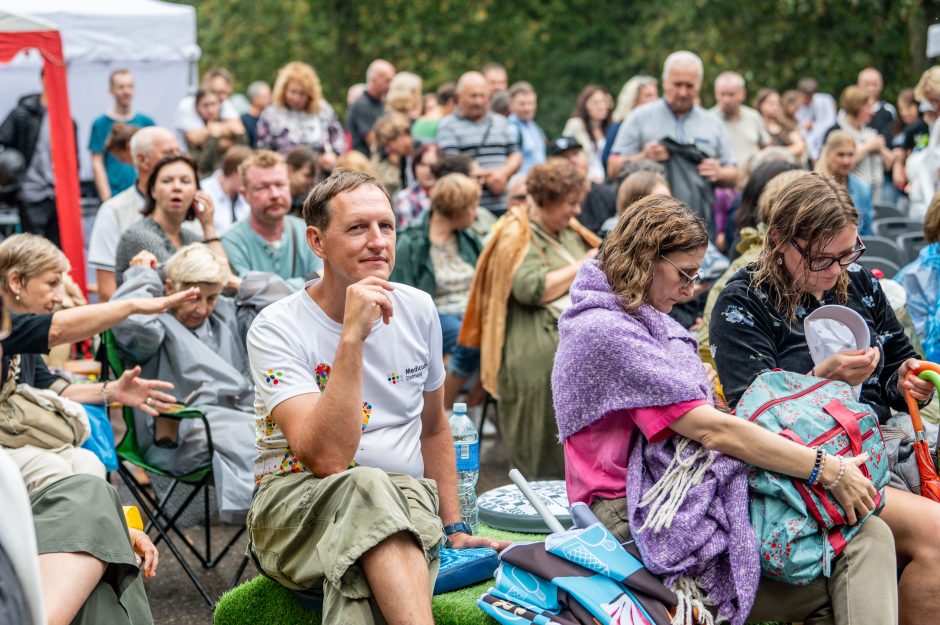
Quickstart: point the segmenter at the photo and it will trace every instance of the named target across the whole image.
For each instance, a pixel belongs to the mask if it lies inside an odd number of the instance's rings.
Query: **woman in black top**
[[[917,378],[904,382],[905,375],[920,364],[875,277],[855,263],[865,249],[857,235],[858,213],[843,187],[815,173],[794,181],[782,193],[772,211],[763,254],[756,263],[739,271],[718,298],[710,323],[710,339],[717,369],[731,407],[760,373],[776,368],[862,385],[861,399],[872,406],[883,422],[891,409],[904,410],[903,386],[920,402],[931,398],[933,385]],[[940,606],[940,542],[940,505],[923,497],[888,487],[885,506],[880,515],[894,533],[899,566],[903,571],[899,581],[901,623],[932,623]],[[814,367],[803,329],[803,320],[813,310],[824,304],[841,304],[858,312],[868,323],[873,344],[868,349],[839,352]]]

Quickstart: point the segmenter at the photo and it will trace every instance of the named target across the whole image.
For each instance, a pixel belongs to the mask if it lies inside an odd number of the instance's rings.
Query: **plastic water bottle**
[[[475,488],[479,473],[479,436],[476,428],[467,414],[467,407],[465,403],[455,403],[449,423],[452,433],[456,456],[457,480],[457,492],[462,521],[468,524],[472,531],[476,532],[478,525],[478,509]]]

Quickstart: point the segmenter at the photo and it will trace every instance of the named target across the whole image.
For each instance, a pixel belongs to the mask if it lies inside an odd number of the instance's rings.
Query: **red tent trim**
[[[35,49],[40,53],[44,61],[44,85],[49,119],[52,162],[55,175],[55,194],[62,250],[71,263],[71,276],[87,295],[83,237],[81,215],[77,155],[69,102],[66,69],[60,33],[55,30],[38,31],[0,32],[0,62],[8,63],[22,50]]]

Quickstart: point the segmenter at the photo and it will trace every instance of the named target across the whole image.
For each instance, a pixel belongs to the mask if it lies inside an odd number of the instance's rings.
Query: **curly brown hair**
[[[705,224],[691,209],[679,200],[664,195],[652,195],[639,200],[631,205],[629,215],[621,218],[606,238],[599,257],[599,266],[606,276],[613,292],[620,296],[622,308],[630,314],[645,302],[653,279],[656,261],[673,252],[687,252],[708,246],[708,233]]]
[[[526,178],[526,190],[540,208],[558,203],[574,193],[583,193],[585,178],[566,158],[554,157],[532,168]]]
[[[846,227],[858,225],[858,212],[846,190],[832,178],[814,172],[792,181],[780,194],[772,206],[765,236],[764,249],[756,265],[754,276],[754,288],[773,295],[772,303],[788,322],[796,319],[796,311],[806,294],[796,285],[802,281],[791,275],[782,261],[784,252],[794,239],[806,241],[805,254],[810,258],[816,256]],[[835,285],[837,301],[844,304],[848,296],[848,278],[844,270]],[[809,269],[804,269],[804,279]]]

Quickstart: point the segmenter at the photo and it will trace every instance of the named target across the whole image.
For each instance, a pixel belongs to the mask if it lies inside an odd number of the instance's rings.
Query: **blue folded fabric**
[[[108,414],[104,406],[83,404],[90,423],[90,437],[83,443],[82,447],[91,451],[102,461],[107,471],[116,471],[118,467],[118,461],[115,446],[115,439]]]
[[[434,595],[442,594],[473,585],[492,578],[499,563],[496,551],[488,548],[458,549],[442,548],[440,554],[440,570],[434,588]]]

